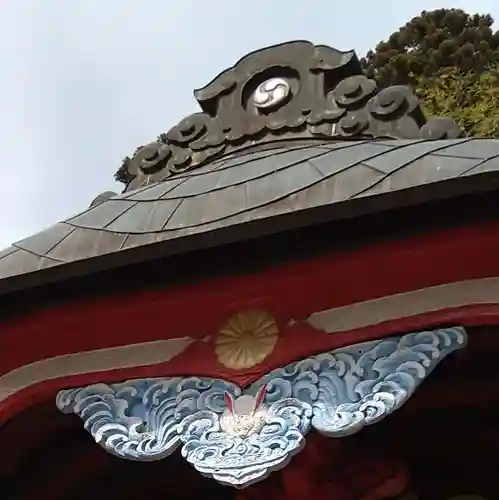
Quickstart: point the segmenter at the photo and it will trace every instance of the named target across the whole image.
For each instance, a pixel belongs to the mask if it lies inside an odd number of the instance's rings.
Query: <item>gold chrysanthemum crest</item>
[[[260,363],[273,351],[278,340],[279,331],[276,321],[270,313],[260,310],[249,310],[239,312],[229,318],[219,331],[215,340],[215,351],[219,362],[228,368],[238,370],[250,368]]]

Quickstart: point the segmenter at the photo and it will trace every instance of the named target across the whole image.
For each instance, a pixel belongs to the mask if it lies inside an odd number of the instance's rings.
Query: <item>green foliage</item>
[[[380,42],[374,51],[370,51],[361,62],[367,76],[376,79],[380,86],[397,85],[410,85],[415,88],[426,114],[431,117],[442,116],[451,117],[468,135],[499,138],[499,33],[492,30],[493,18],[489,15],[469,14],[459,9],[440,9],[429,12],[424,11],[391,35],[387,41]]]
[[[129,157],[125,157],[123,160],[121,165],[119,169],[115,172],[114,177],[115,181],[122,183],[126,185],[133,179],[133,177],[129,172],[128,167],[130,163],[131,159]]]
[[[454,67],[463,73],[471,71],[480,74],[490,65],[499,61],[499,33],[492,30],[493,18],[489,15],[469,14],[459,9],[439,9],[432,11],[424,11],[390,36],[388,40],[380,42],[374,51],[370,51],[361,61],[364,71],[368,76],[376,79],[381,86],[400,84],[405,85],[410,84],[415,86],[421,77],[430,77],[444,67]]]
[[[499,138],[499,65],[496,65],[479,74],[470,71],[463,73],[457,68],[443,68],[435,75],[431,77],[421,77],[416,88],[417,93],[421,99],[422,106],[427,116],[445,116],[453,118],[455,122],[471,136],[477,136]]]

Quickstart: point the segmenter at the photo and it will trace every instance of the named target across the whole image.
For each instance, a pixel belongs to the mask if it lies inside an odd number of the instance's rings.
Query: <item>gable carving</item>
[[[134,189],[201,165],[214,158],[253,145],[291,139],[308,140],[345,140],[355,138],[423,138],[432,139],[455,138],[463,135],[451,119],[441,118],[427,121],[417,98],[409,87],[395,86],[380,90],[375,81],[363,75],[358,58],[353,51],[343,52],[333,48],[304,41],[296,41],[270,47],[248,54],[232,67],[223,72],[203,88],[193,91],[202,111],[185,118],[167,132],[160,135],[157,140],[138,148],[132,158],[125,158],[119,175],[131,181],[127,189]]]

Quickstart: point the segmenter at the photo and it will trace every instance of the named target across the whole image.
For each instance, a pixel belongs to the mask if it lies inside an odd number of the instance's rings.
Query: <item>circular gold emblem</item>
[[[231,317],[222,327],[215,338],[215,352],[220,363],[229,368],[237,370],[250,368],[262,362],[274,349],[278,339],[279,331],[275,319],[268,312],[257,310],[241,311]]]

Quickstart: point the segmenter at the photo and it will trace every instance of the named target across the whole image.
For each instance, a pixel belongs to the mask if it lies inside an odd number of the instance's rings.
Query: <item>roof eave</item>
[[[499,190],[499,171],[490,171],[473,175],[420,185],[405,189],[382,193],[336,203],[331,203],[298,211],[256,219],[244,223],[223,227],[214,230],[189,234],[173,239],[155,242],[114,253],[110,253],[50,267],[36,271],[7,277],[0,280],[0,295],[36,287],[40,287],[69,279],[91,275],[107,270],[122,268],[139,263],[196,251],[196,259],[199,259],[199,252],[205,249],[227,245],[239,241],[262,238],[274,234],[297,230],[307,227],[337,221],[357,218],[365,215],[386,212],[386,217],[396,217],[397,210],[409,207],[416,207],[425,203],[449,200],[463,196],[491,192]]]

